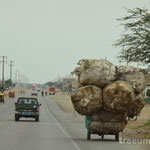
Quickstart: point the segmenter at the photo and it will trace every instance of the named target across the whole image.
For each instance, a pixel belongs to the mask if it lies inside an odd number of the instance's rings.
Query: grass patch
[[[150,120],[147,122],[142,126],[150,126]]]
[[[150,120],[148,121],[144,124],[134,128],[134,129],[138,129],[146,126],[150,126]]]

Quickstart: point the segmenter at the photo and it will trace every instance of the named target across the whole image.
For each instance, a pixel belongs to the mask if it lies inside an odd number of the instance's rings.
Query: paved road
[[[40,121],[35,123],[34,119],[27,119],[23,118],[18,122],[14,122],[14,102],[16,102],[16,99],[11,99],[4,104],[0,104],[0,150],[102,150],[106,149],[117,150],[121,149],[124,150],[143,150],[146,149],[135,145],[122,145],[112,140],[113,137],[108,137],[109,140],[101,141],[98,136],[92,136],[93,140],[89,141],[86,140],[86,130],[82,120],[77,122],[75,120],[71,119],[69,114],[67,114],[62,110],[60,108],[50,97],[42,98],[39,95],[38,99],[42,105],[41,108]]]

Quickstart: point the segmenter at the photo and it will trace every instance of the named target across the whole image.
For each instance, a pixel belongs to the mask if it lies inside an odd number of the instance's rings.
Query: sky
[[[5,66],[5,79],[9,79],[9,61],[14,61],[13,72],[17,71],[26,76],[27,76],[31,83],[44,83],[48,81],[52,81],[59,77],[63,77],[70,73],[77,66],[77,62],[81,59],[103,59],[105,58],[118,66],[118,61],[116,57],[120,49],[113,46],[114,42],[119,39],[123,29],[119,24],[120,24],[116,19],[127,15],[125,8],[129,8],[132,9],[138,7],[142,8],[148,6],[149,2],[148,0],[76,0],[0,0],[0,56],[7,56],[8,63]],[[0,63],[0,78],[1,80],[2,65]]]

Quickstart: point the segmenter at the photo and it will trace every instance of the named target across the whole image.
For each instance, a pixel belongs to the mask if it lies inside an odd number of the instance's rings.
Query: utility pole
[[[4,60],[8,58],[5,56],[1,56],[2,58],[2,62],[1,60],[2,64],[2,93],[4,90],[4,64],[8,62]]]
[[[18,83],[18,71],[16,70],[14,74],[15,82]]]
[[[12,68],[14,65],[14,61],[10,61],[10,65],[9,63],[10,69],[10,79],[12,82]]]

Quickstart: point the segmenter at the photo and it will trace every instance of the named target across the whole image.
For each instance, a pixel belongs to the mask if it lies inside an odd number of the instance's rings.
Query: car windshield
[[[19,99],[18,102],[18,104],[26,104],[37,105],[38,103],[36,99],[28,99],[22,98],[24,99]]]

